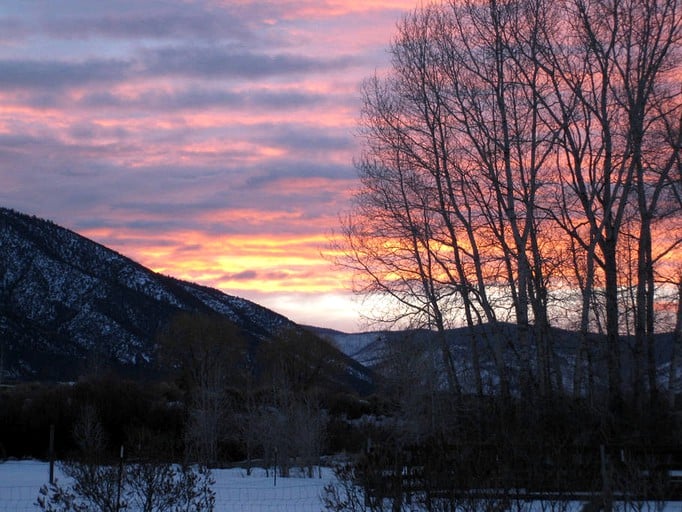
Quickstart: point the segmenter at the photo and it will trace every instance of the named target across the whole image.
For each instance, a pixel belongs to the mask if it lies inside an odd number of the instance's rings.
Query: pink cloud
[[[49,218],[109,246],[159,271],[211,285],[273,305],[322,294],[346,297],[348,280],[321,255],[355,184],[354,157],[358,146],[353,134],[359,115],[360,80],[388,64],[385,51],[400,12],[414,8],[413,1],[183,1],[152,3],[124,0],[115,3],[68,0],[35,8],[28,2],[11,3],[0,17],[0,27],[17,27],[3,32],[0,56],[0,205]]]

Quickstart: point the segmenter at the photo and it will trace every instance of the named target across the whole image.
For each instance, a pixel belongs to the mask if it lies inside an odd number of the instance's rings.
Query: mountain
[[[351,334],[323,328],[311,328],[319,336],[365,366],[390,379],[402,359],[412,368],[434,368],[443,383],[447,373],[442,363],[438,333],[424,329],[413,329],[393,331],[375,331]],[[499,330],[493,333],[490,326],[482,325],[475,327],[482,376],[486,390],[493,391],[498,381],[498,374],[491,350],[495,346],[505,361],[513,385],[521,380],[519,355],[514,344],[518,334],[516,325],[509,323],[499,323]],[[444,335],[452,356],[457,376],[464,392],[475,392],[473,373],[471,331],[465,327],[446,329]],[[555,355],[554,371],[560,371],[564,389],[572,390],[576,359],[581,343],[580,335],[574,331],[552,327],[550,331]],[[672,332],[654,334],[657,379],[662,390],[669,386],[670,364],[673,350],[674,336]],[[599,352],[606,344],[605,334],[590,333],[583,349],[589,354],[594,368],[596,386],[605,390],[607,370],[605,357]],[[632,353],[635,342],[634,337],[624,335],[621,339],[623,350],[621,362],[624,382],[629,382],[633,371]],[[682,392],[682,380],[678,379],[674,385],[677,393]]]
[[[155,339],[161,329],[182,312],[222,316],[235,324],[241,335],[254,344],[273,342],[284,332],[304,332],[303,328],[283,316],[247,300],[222,293],[218,290],[158,274],[114,251],[53,223],[0,207],[0,380],[74,380],[94,365],[104,365],[113,370],[131,375],[148,375],[155,370]],[[338,382],[360,388],[368,386],[372,376],[360,365],[334,348],[332,357],[343,374],[334,377]]]

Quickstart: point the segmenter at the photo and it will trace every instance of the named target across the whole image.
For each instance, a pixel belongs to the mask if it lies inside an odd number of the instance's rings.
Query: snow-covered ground
[[[323,487],[334,478],[331,470],[323,467],[320,473],[316,473],[313,479],[300,477],[280,478],[274,481],[272,474],[268,477],[262,469],[255,469],[251,476],[247,476],[244,469],[234,469],[214,470],[213,475],[216,483],[213,487],[216,495],[216,512],[230,511],[239,512],[320,512],[325,510],[321,498]],[[0,461],[0,512],[34,512],[40,509],[34,505],[40,487],[49,480],[49,466],[46,462],[32,461]],[[661,509],[655,504],[644,504],[639,511],[631,509],[627,512],[682,512],[682,502],[668,502]],[[540,512],[548,510],[547,503],[535,505],[526,503],[522,509],[528,512]],[[565,509],[557,506],[556,510],[574,511],[578,512],[581,508],[581,503],[573,502]],[[61,478],[57,467],[56,468],[56,478]],[[129,508],[125,512],[135,512]]]
[[[277,478],[276,486],[271,474],[268,478],[263,470],[255,469],[250,477],[243,469],[234,469],[214,470],[213,475],[216,483],[213,487],[216,495],[216,511],[254,512],[319,512],[323,510],[321,495],[324,486],[334,476],[330,469],[322,468],[320,479],[317,471],[312,479],[303,477]],[[34,512],[40,509],[35,504],[39,488],[49,480],[49,464],[37,461],[0,461],[0,512]],[[58,480],[61,475],[55,467]],[[127,508],[126,512],[134,512]]]

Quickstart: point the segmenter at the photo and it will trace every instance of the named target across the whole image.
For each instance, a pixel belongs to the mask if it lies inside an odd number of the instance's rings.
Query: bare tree
[[[118,512],[131,506],[136,510],[154,512],[213,511],[215,495],[212,489],[213,477],[204,465],[196,468],[185,465],[178,466],[166,461],[139,460],[124,467],[123,452],[117,464],[105,455],[106,440],[96,409],[91,406],[85,406],[74,426],[73,435],[79,450],[72,460],[61,463],[61,471],[70,479],[66,487],[57,480],[41,487],[35,505],[47,512],[84,512],[89,511]],[[150,433],[146,431],[136,431],[139,440],[149,441]]]
[[[551,325],[556,305],[575,296],[570,320],[578,325],[583,338],[576,360],[573,390],[583,389],[585,367],[589,392],[594,393],[594,367],[605,360],[609,400],[616,404],[624,394],[621,335],[628,322],[635,326],[633,391],[656,388],[654,343],[656,276],[665,271],[665,260],[680,246],[680,92],[674,78],[679,71],[680,31],[679,0],[565,0],[557,3],[546,0],[454,0],[447,4],[428,4],[403,18],[391,48],[394,63],[388,75],[368,80],[365,85],[361,133],[366,146],[358,164],[362,185],[353,210],[344,224],[341,263],[358,272],[357,291],[388,296],[398,305],[388,320],[407,320],[441,334],[443,360],[452,392],[461,388],[443,330],[457,322],[466,324],[472,332],[472,367],[481,376],[474,326],[487,322],[492,339],[483,340],[496,364],[502,394],[508,393],[509,376],[502,348],[501,319],[515,322],[514,336],[508,342],[519,363],[521,389],[529,395],[564,392],[564,375],[554,352]],[[589,341],[589,333],[603,327],[605,343],[596,353]],[[651,243],[662,229],[666,235],[665,243]]]
[[[411,336],[407,335],[398,339],[388,341],[381,363],[377,368],[382,376],[382,394],[386,396],[396,411],[394,415],[396,423],[395,435],[400,437],[399,442],[406,444],[418,443],[428,438],[436,438],[448,430],[448,422],[452,419],[449,410],[443,408],[442,398],[444,387],[441,381],[442,369],[442,361],[438,354],[438,348],[436,344],[428,341],[424,343],[417,339],[421,331],[417,331]]]
[[[543,391],[550,391],[550,350],[545,265],[549,257],[541,253],[538,230],[543,221],[536,204],[542,166],[549,153],[550,136],[536,119],[529,123],[524,119],[539,116],[538,74],[522,74],[519,64],[508,58],[520,42],[510,43],[511,32],[536,29],[520,21],[526,14],[495,3],[456,2],[448,8],[430,5],[407,16],[399,26],[399,35],[393,45],[394,73],[383,81],[375,77],[365,88],[364,134],[368,140],[366,154],[359,167],[364,186],[354,223],[349,223],[345,232],[351,260],[372,276],[367,289],[386,293],[401,301],[404,313],[441,333],[459,314],[472,331],[472,358],[480,394],[482,387],[474,326],[484,321],[494,326],[505,306],[511,307],[518,328],[515,348],[520,360],[526,390],[539,384]],[[498,368],[503,395],[508,393],[508,377],[499,339],[488,342]],[[457,387],[450,355],[444,342],[443,357],[453,390]],[[531,360],[531,349],[536,347],[541,379],[537,381]],[[537,328],[531,332],[531,319]]]
[[[668,392],[670,404],[674,406],[675,402],[676,394],[682,394],[682,364],[679,363],[682,359],[682,277],[680,277],[678,283],[678,287],[677,306],[676,310],[674,335],[672,344],[669,370],[668,375]]]
[[[162,358],[177,371],[188,393],[188,415],[185,433],[186,437],[186,445],[189,457],[205,464],[215,464],[219,457],[219,446],[225,435],[226,415],[230,412],[229,403],[226,392],[229,386],[236,386],[242,379],[243,363],[246,359],[246,345],[236,326],[227,320],[218,317],[187,314],[181,314],[165,329],[160,338],[160,347]]]
[[[293,465],[307,467],[309,476],[313,474],[313,466],[319,462],[323,447],[326,428],[326,417],[321,406],[320,383],[327,378],[332,378],[338,370],[336,356],[332,347],[307,330],[286,328],[279,335],[262,343],[257,354],[259,365],[259,393],[253,394],[245,412],[245,432],[252,451],[261,450],[266,468],[276,466],[282,476],[287,477]]]
[[[588,268],[599,268],[603,275],[607,343],[603,351],[607,360],[610,397],[616,400],[622,393],[620,339],[622,328],[618,291],[633,281],[638,289],[634,310],[637,340],[635,357],[636,373],[641,373],[644,338],[653,332],[653,270],[650,243],[652,220],[660,216],[659,199],[670,186],[671,163],[679,149],[661,137],[660,124],[670,123],[670,114],[680,110],[679,91],[672,93],[667,73],[677,65],[672,59],[679,44],[680,19],[678,1],[642,2],[625,0],[588,2],[577,0],[561,3],[564,14],[558,23],[544,29],[542,50],[538,57],[554,88],[554,94],[546,99],[550,121],[558,128],[557,148],[560,152],[557,174],[561,186],[560,207],[553,209],[558,225],[581,246],[588,259]],[[631,226],[638,226],[637,274],[630,272],[628,261],[618,262],[629,241],[622,238]],[[643,384],[639,374],[635,379],[635,391]],[[583,303],[583,311],[591,299],[586,292]],[[653,351],[653,341],[648,338],[649,351]],[[668,212],[675,217],[680,212]],[[648,385],[655,387],[652,378]]]

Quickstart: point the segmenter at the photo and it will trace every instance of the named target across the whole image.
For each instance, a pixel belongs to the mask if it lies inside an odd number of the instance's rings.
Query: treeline
[[[157,347],[158,367],[149,379],[133,380],[102,369],[90,370],[77,382],[67,384],[29,383],[0,387],[0,457],[27,457],[46,458],[50,428],[55,427],[55,456],[60,459],[89,456],[78,441],[84,430],[98,432],[98,445],[104,456],[115,459],[122,445],[129,457],[163,461],[190,461],[212,466],[239,461],[271,467],[277,464],[282,475],[286,475],[292,464],[311,467],[328,451],[357,450],[362,444],[360,438],[349,433],[346,419],[360,416],[370,409],[345,379],[348,361],[339,359],[339,351],[305,330],[285,331],[276,339],[257,341],[247,337],[232,323],[221,317],[186,313],[179,315],[159,333]]]
[[[34,458],[44,460],[48,459],[49,435],[52,424],[55,429],[55,456],[58,460],[82,456],[77,437],[78,425],[95,421],[102,430],[106,460],[116,460],[121,446],[125,447],[127,456],[162,461],[198,460],[191,430],[196,413],[191,410],[185,390],[173,383],[124,380],[112,375],[82,381],[72,384],[22,384],[0,389],[0,460],[8,458]],[[217,434],[213,465],[245,462],[249,454],[253,465],[274,465],[274,446],[288,445],[279,452],[283,467],[288,468],[287,454],[300,463],[307,463],[297,445],[308,429],[314,426],[319,429],[319,444],[310,455],[317,464],[318,456],[346,450],[356,452],[364,446],[365,436],[347,421],[378,410],[370,403],[376,403],[376,397],[365,400],[344,392],[322,397],[313,409],[321,415],[311,424],[301,426],[302,419],[309,417],[295,408],[283,410],[273,404],[265,391],[252,398],[254,402],[260,402],[259,411],[251,418],[241,395],[232,393],[231,398],[236,405],[221,411],[220,418],[224,422]],[[265,433],[254,430],[258,426],[269,429]],[[266,447],[270,447],[269,459],[265,461]]]
[[[132,440],[144,432],[148,433],[149,441],[158,447],[164,446],[163,457],[181,456],[185,414],[182,403],[182,391],[176,386],[166,383],[153,383],[122,380],[113,375],[85,380],[72,384],[19,384],[0,389],[0,458],[10,457],[21,458],[30,457],[46,460],[48,456],[50,428],[54,424],[55,434],[55,456],[59,459],[65,459],[77,453],[76,426],[94,412],[106,439],[106,446],[109,454],[114,457],[122,444],[132,447]]]
[[[388,307],[372,311],[380,321],[414,325],[442,332],[453,324],[471,328],[470,362],[479,396],[484,394],[485,384],[480,362],[483,352],[495,361],[497,394],[511,396],[510,367],[522,368],[522,394],[594,394],[595,367],[605,365],[608,390],[602,400],[614,404],[624,399],[642,403],[679,388],[682,345],[682,311],[680,304],[681,193],[682,95],[679,88],[682,15],[679,0],[488,0],[454,0],[420,6],[400,21],[390,48],[391,69],[365,81],[361,126],[363,152],[357,164],[361,182],[354,205],[343,226],[339,263],[355,271],[357,292],[378,295]],[[551,327],[574,329],[582,337],[572,359],[575,368],[570,381],[562,375]],[[659,374],[653,333],[676,330],[677,340],[665,375]],[[457,394],[462,388],[449,345],[441,343],[441,357],[450,389]],[[505,321],[516,324],[513,361],[502,356],[499,334]],[[604,334],[600,344],[591,342],[590,333]],[[489,329],[484,337],[474,328],[484,323]],[[624,344],[623,334],[633,335],[633,345]]]

